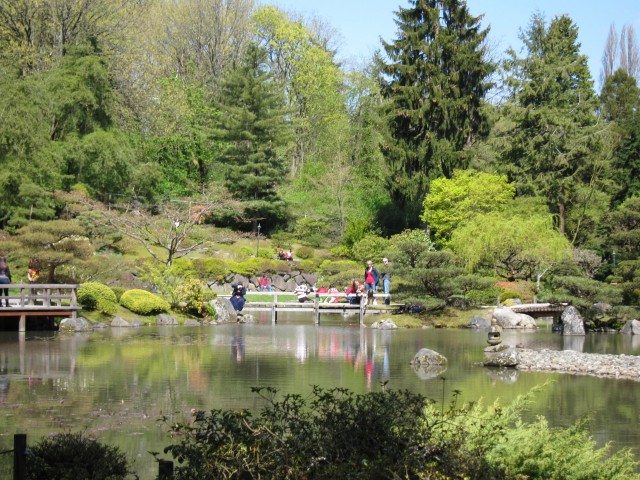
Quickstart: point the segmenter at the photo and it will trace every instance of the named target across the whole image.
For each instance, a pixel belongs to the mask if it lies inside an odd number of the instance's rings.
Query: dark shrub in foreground
[[[136,475],[132,473],[125,455],[117,447],[104,445],[80,433],[64,433],[45,438],[30,448],[30,453],[27,457],[27,480],[112,480],[137,479]]]
[[[254,389],[267,403],[257,417],[246,410],[197,412],[194,423],[171,425],[172,432],[180,442],[165,448],[178,462],[174,474],[177,480],[220,479],[431,479],[438,480],[467,478],[476,480],[525,479],[638,479],[637,465],[628,449],[611,455],[607,448],[597,450],[583,423],[567,429],[550,429],[542,418],[530,423],[523,422],[520,416],[529,399],[525,396],[504,409],[498,406],[484,407],[481,403],[457,407],[455,401],[446,409],[416,394],[404,391],[376,392],[358,395],[341,388],[326,390],[316,387],[310,396],[288,395],[276,401],[276,391],[268,388]]]

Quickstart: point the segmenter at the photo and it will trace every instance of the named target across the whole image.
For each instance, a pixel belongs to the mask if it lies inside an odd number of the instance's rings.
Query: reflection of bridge
[[[2,327],[13,327],[9,320],[13,319],[19,331],[26,332],[27,317],[45,317],[49,319],[49,326],[52,326],[52,320],[56,317],[75,317],[77,311],[81,309],[76,303],[76,292],[79,285],[71,284],[9,284],[2,287],[10,289],[10,295],[2,299],[8,299],[10,306],[0,308],[0,317],[3,317]],[[18,290],[19,294],[15,296],[14,291]]]

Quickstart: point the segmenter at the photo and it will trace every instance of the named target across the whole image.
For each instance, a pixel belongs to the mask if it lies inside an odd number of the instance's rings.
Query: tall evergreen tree
[[[377,56],[377,62],[381,75],[382,93],[386,100],[384,110],[391,137],[384,147],[384,154],[391,169],[390,189],[399,209],[405,213],[408,225],[417,225],[422,202],[429,180],[442,176],[451,177],[455,168],[467,168],[469,160],[468,150],[476,139],[488,133],[488,122],[481,109],[482,100],[490,87],[489,78],[496,66],[487,59],[484,40],[489,30],[480,28],[481,17],[475,17],[470,14],[465,1],[457,0],[410,0],[410,8],[401,8],[396,12],[397,38],[391,43],[382,42],[387,57]]]
[[[287,166],[285,155],[287,144],[291,137],[291,127],[284,104],[283,90],[268,69],[265,50],[253,44],[248,47],[242,65],[232,71],[223,83],[219,107],[223,113],[220,133],[222,138],[228,142],[228,147],[221,157],[225,167],[225,180],[227,188],[236,198],[245,202],[247,217],[253,221],[254,225],[261,220],[266,220],[271,225],[284,219],[284,203],[278,195],[277,188],[286,176]]]
[[[567,228],[567,210],[571,208],[585,208],[584,199],[594,198],[593,195],[576,195],[585,184],[594,191],[601,190],[606,170],[605,160],[599,155],[601,148],[600,139],[597,134],[595,113],[597,105],[586,57],[579,52],[580,45],[577,41],[578,29],[568,16],[555,17],[548,26],[541,14],[534,14],[528,29],[521,37],[527,50],[527,57],[518,58],[515,51],[510,50],[510,57],[505,64],[510,95],[510,103],[506,111],[514,123],[514,128],[505,132],[509,139],[504,165],[511,165],[511,174],[519,195],[542,196],[548,200],[550,209],[556,216],[559,230],[575,239],[579,223]]]

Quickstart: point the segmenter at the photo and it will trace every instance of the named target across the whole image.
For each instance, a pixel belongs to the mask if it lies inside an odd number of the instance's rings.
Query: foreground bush
[[[120,299],[120,304],[131,311],[141,315],[148,315],[158,313],[164,313],[170,311],[170,304],[160,297],[145,290],[137,289],[132,289],[123,293]]]
[[[138,478],[131,470],[124,454],[116,447],[103,445],[93,439],[87,437],[80,433],[63,433],[42,440],[30,448],[30,453],[27,457],[27,480],[71,479],[76,480],[110,480],[131,479]]]
[[[87,310],[96,310],[102,313],[109,314],[114,314],[117,310],[117,305],[118,301],[115,293],[109,286],[96,282],[87,282],[80,285],[77,294],[77,299],[80,305]]]
[[[610,456],[607,448],[596,450],[583,422],[569,429],[550,429],[543,420],[525,423],[520,416],[529,399],[521,398],[508,407],[474,405],[458,407],[454,402],[446,409],[417,394],[390,391],[356,395],[340,388],[325,390],[315,387],[311,396],[287,395],[277,401],[275,390],[267,388],[253,389],[266,401],[266,405],[257,417],[246,410],[197,412],[194,423],[172,425],[171,430],[181,441],[164,449],[180,462],[175,469],[175,479],[236,479],[247,478],[280,479],[467,479],[638,479],[637,465],[628,449]]]

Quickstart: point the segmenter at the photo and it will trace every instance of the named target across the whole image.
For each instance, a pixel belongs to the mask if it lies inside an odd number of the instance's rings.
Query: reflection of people
[[[237,362],[237,363],[241,363],[244,359],[245,353],[245,347],[244,338],[241,331],[236,331],[233,336],[231,345],[232,355],[233,360]]]
[[[29,258],[29,263],[27,275],[29,283],[30,282],[36,282],[40,277],[40,272],[35,261],[31,258],[30,260]]]
[[[6,285],[11,283],[11,273],[5,257],[1,255],[0,260],[0,285]],[[6,297],[5,303],[6,307],[10,307],[8,296],[9,296],[9,292],[8,288],[0,288],[0,295],[4,295]],[[0,308],[2,305],[2,301],[0,297]]]
[[[368,304],[372,304],[374,297],[374,293],[379,282],[379,274],[376,268],[373,266],[373,262],[370,260],[368,260],[364,275],[364,282],[368,300]]]
[[[237,284],[232,284],[232,289],[233,287],[232,294],[230,300],[233,306],[236,311],[242,311],[243,308],[246,302],[244,295],[246,295],[246,289],[241,282]]]
[[[382,279],[384,293],[385,295],[384,303],[389,306],[390,302],[390,286],[392,274],[392,268],[387,257],[382,259],[383,265],[380,275]]]
[[[271,292],[271,287],[269,279],[263,274],[262,274],[259,279],[258,284],[259,282],[259,291],[262,292],[266,290],[267,292]]]
[[[294,294],[296,294],[300,303],[305,303],[308,299],[308,295],[310,291],[309,287],[306,284],[302,283],[298,285],[297,285],[295,289],[294,290]]]

